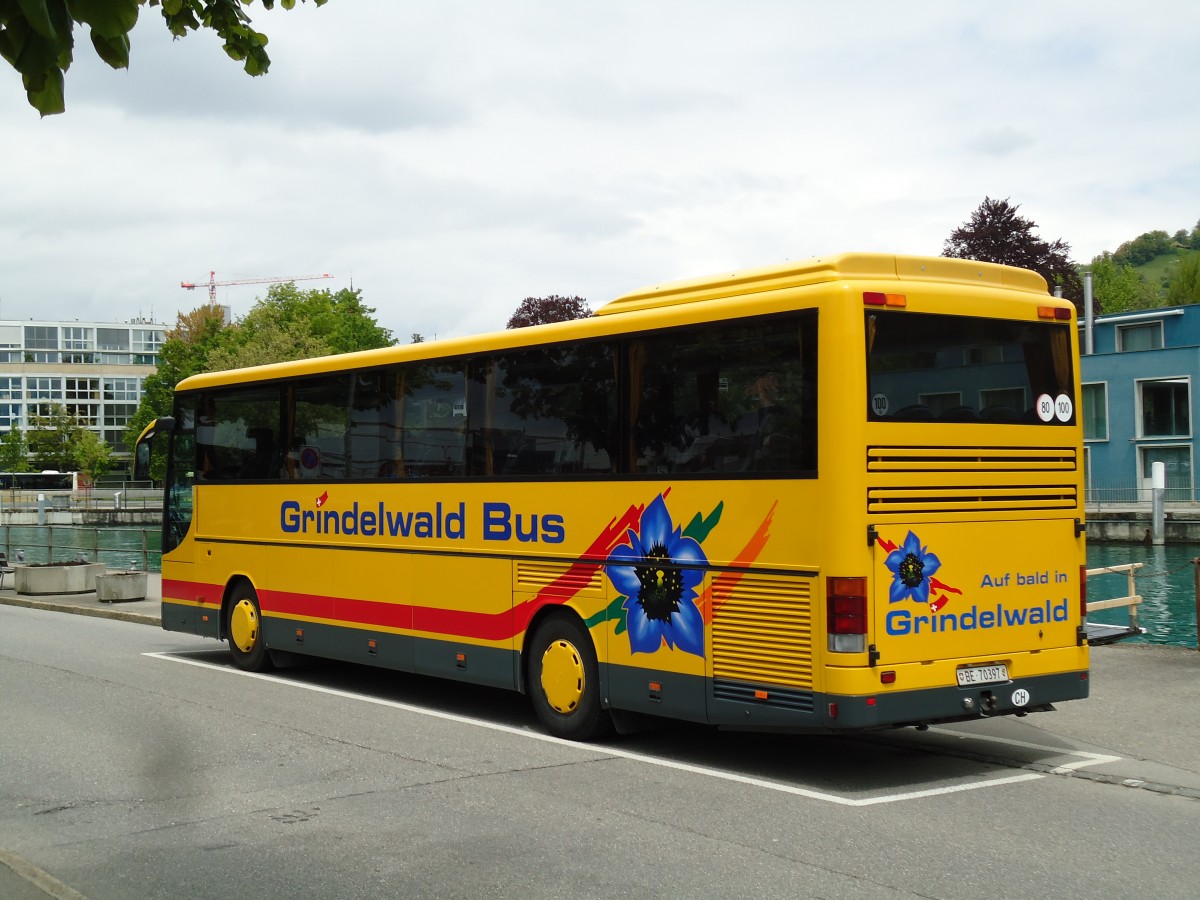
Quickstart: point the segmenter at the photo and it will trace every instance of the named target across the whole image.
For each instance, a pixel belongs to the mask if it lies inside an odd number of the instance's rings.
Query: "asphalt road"
[[[230,668],[219,644],[123,622],[0,605],[0,895],[109,898],[506,897],[1195,897],[1200,880],[1196,843],[1200,828],[1200,711],[1194,703],[1165,724],[1144,709],[1125,722],[1114,721],[1111,700],[1083,701],[1055,713],[919,732],[910,729],[854,739],[733,734],[679,725],[598,745],[567,744],[540,734],[522,697],[356,667],[320,664],[253,678]],[[1189,657],[1177,656],[1140,689],[1147,695],[1174,678],[1174,689],[1200,671]],[[1127,689],[1117,674],[1097,695]],[[1126,654],[1117,669],[1153,658]]]

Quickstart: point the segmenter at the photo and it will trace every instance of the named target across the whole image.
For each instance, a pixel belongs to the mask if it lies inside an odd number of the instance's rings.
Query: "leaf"
[[[111,38],[107,38],[92,30],[91,35],[92,44],[100,58],[114,69],[128,68],[130,43],[127,37],[123,35]]]
[[[38,88],[34,89],[26,82],[25,96],[29,98],[29,104],[43,116],[52,115],[57,115],[67,108],[66,102],[62,96],[62,73],[57,66],[44,72]]]
[[[110,39],[128,35],[137,22],[139,10],[138,0],[72,0],[70,10],[75,20],[89,25],[93,32]]]
[[[17,0],[17,3],[26,22],[36,33],[46,38],[53,39],[58,37],[56,30],[52,24],[46,0]],[[62,0],[50,0],[61,4]]]

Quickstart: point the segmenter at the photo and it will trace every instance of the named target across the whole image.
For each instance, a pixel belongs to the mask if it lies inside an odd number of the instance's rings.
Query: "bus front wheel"
[[[597,659],[590,636],[580,624],[565,617],[555,617],[541,624],[535,633],[530,646],[529,690],[536,715],[549,732],[561,738],[584,741],[599,737],[611,729],[611,719],[601,707]]]
[[[234,589],[228,614],[227,635],[232,659],[236,666],[247,671],[260,672],[272,668],[263,636],[260,606],[254,589],[242,581]]]

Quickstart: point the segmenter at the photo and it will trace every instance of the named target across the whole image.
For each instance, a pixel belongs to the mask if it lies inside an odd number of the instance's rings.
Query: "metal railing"
[[[1094,632],[1098,629],[1112,629],[1106,634],[1109,641],[1144,633],[1143,629],[1138,625],[1138,607],[1144,599],[1136,592],[1136,571],[1144,567],[1144,562],[1087,569],[1085,574],[1089,580],[1104,574],[1125,574],[1127,581],[1127,595],[1104,600],[1086,602],[1089,631]],[[1128,626],[1093,624],[1091,620],[1091,612],[1122,607],[1126,607],[1128,611]],[[1092,640],[1093,644],[1103,642],[1102,640]]]
[[[144,527],[52,525],[0,525],[0,545],[6,553],[10,564],[59,562],[79,559],[81,555],[89,561],[103,563],[111,568],[125,570],[133,568],[143,571],[161,571],[161,529],[157,527]]]

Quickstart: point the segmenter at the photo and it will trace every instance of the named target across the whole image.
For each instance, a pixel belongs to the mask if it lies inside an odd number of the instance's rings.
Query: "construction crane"
[[[198,284],[181,280],[181,289],[193,290],[200,286],[207,286],[211,305],[216,305],[217,296],[216,291],[217,287],[224,286],[272,283],[281,283],[310,280],[329,279],[333,277],[330,273],[326,273],[315,275],[267,277],[216,281],[214,271],[210,271],[210,280],[206,283]]]

